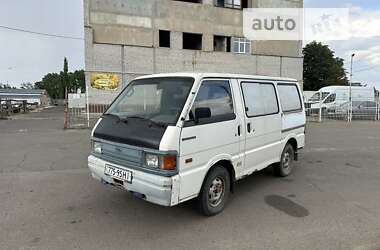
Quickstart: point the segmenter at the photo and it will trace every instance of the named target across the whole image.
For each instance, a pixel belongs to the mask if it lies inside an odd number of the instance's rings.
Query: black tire
[[[215,166],[208,174],[204,181],[199,195],[197,199],[197,207],[200,213],[206,216],[212,216],[217,214],[221,212],[224,208],[228,199],[230,192],[231,183],[231,179],[229,173],[225,167],[221,166]],[[220,192],[220,188],[222,189],[222,193],[220,197],[218,195]],[[210,193],[214,193],[212,197]]]
[[[294,166],[295,154],[295,150],[291,144],[287,143],[281,155],[281,157],[280,162],[275,165],[274,168],[274,174],[277,176],[281,177],[285,177],[291,174],[292,170]]]

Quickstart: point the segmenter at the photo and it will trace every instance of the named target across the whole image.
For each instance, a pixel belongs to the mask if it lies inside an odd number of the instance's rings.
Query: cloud
[[[349,6],[351,7],[339,8],[306,8],[305,13],[305,36],[307,40],[312,40],[329,41],[338,40],[343,41],[348,39],[367,38],[380,37],[380,10],[364,9],[357,6]]]
[[[372,71],[377,72],[380,67],[380,11],[378,10],[364,9],[358,6],[352,6],[350,10],[351,12],[351,30],[352,38],[350,39],[351,43],[351,48],[344,53],[346,58],[349,58],[355,52],[355,60],[358,65],[356,72],[363,74],[372,70]],[[380,81],[379,77],[377,77],[377,81]]]
[[[357,6],[350,7],[350,21],[351,33],[352,37],[357,38],[365,38],[380,37],[380,10],[375,10],[363,9]]]
[[[356,55],[358,60],[364,60],[368,62],[369,64],[374,65],[379,65],[380,67],[380,45],[376,46],[370,47],[369,48],[364,50],[360,50],[356,51]]]
[[[364,9],[358,6],[351,6],[350,9],[351,19],[350,23],[351,27],[351,38],[346,41],[337,41],[328,43],[336,50],[337,54],[345,59],[347,70],[349,67],[351,54],[355,53],[354,64],[354,80],[380,87],[380,76],[378,73],[380,69],[380,11],[376,9]]]
[[[350,8],[350,16],[351,36],[349,40],[323,42],[331,47],[335,51],[335,55],[345,59],[345,68],[350,69],[350,58],[352,53],[356,54],[354,61],[354,81],[365,83],[371,85],[376,85],[380,90],[380,61],[380,4],[380,0],[368,0],[364,1],[360,0],[321,0],[317,1],[313,0],[304,0],[304,6],[307,8],[311,7],[314,8]]]
[[[350,65],[350,58],[353,53],[355,53],[354,64],[354,81],[365,83],[371,85],[377,85],[380,89],[380,74],[378,73],[380,69],[380,36],[375,38],[360,38],[352,39],[345,41],[335,41],[327,42],[328,45],[335,51],[335,55],[340,57],[345,60],[345,68],[349,73]]]

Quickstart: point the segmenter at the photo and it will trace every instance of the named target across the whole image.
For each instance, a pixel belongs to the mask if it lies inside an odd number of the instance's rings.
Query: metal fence
[[[351,101],[347,101],[347,99],[340,99],[333,96],[329,100],[329,98],[323,100],[315,100],[311,102],[306,102],[305,105],[307,120],[311,122],[321,122],[331,120],[342,121],[346,121],[348,122],[360,120],[375,121],[380,121],[380,102],[378,96],[363,98],[356,98]]]
[[[68,128],[90,128],[94,126],[96,122],[99,118],[105,111],[108,107],[108,105],[102,104],[86,104],[86,106],[84,107],[69,107],[68,110]]]
[[[359,120],[376,121],[380,121],[380,103],[379,92],[375,90],[373,94],[362,96],[363,97],[353,95],[352,101],[348,101],[347,94],[344,98],[340,98],[338,94],[330,94],[324,97],[323,93],[316,93],[317,98],[312,98],[305,102],[305,108],[307,120],[309,122],[322,122],[331,120],[340,121],[347,121],[349,122]],[[69,100],[67,111],[67,128],[92,128],[96,122],[109,106],[108,104],[103,104],[89,103],[88,98],[85,94],[81,94],[78,98]]]
[[[360,120],[375,121],[380,121],[380,102],[368,101],[353,101],[352,106],[349,103],[345,104],[347,107],[337,104],[331,105],[327,108],[323,106],[321,102],[319,103],[319,107],[312,107],[308,104],[305,104],[307,121],[310,122],[338,121],[346,121],[348,122]],[[102,104],[89,104],[82,108],[68,108],[68,128],[92,128],[101,115],[103,114],[108,107],[108,105]]]
[[[348,122],[360,120],[375,121],[380,121],[380,102],[371,100],[365,101],[353,101],[352,106],[348,103],[343,105],[335,104],[328,107],[324,107],[322,102],[319,102],[319,107],[315,105],[312,106],[308,103],[305,104],[307,121],[310,122],[338,121],[346,121]],[[86,104],[86,107],[80,108],[68,108],[68,128],[92,128],[101,115],[103,114],[108,107],[108,105],[102,104]]]

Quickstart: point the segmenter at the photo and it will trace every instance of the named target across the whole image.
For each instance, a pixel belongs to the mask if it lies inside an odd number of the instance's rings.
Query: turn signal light
[[[176,156],[166,155],[168,156],[163,156],[163,161],[162,168],[165,170],[175,170],[176,168]]]

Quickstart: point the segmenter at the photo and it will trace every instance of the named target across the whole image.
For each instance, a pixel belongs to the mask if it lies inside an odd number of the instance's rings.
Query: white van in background
[[[293,79],[243,75],[208,73],[174,73],[146,76],[135,79],[125,88],[95,125],[91,135],[92,149],[88,164],[93,177],[103,183],[121,187],[131,192],[137,197],[164,206],[173,206],[196,197],[199,210],[204,214],[209,216],[221,212],[225,207],[230,191],[234,189],[236,181],[269,166],[273,166],[275,174],[283,177],[289,175],[293,169],[298,151],[305,145],[305,112],[297,81]]]
[[[323,111],[334,112],[337,108],[346,103],[349,102],[349,96],[350,86],[331,86],[322,88],[310,98],[307,100],[306,105],[307,109],[316,110],[322,109]],[[375,89],[372,87],[363,87],[353,86],[351,92],[352,90],[352,101],[355,102],[371,101],[375,101]]]

